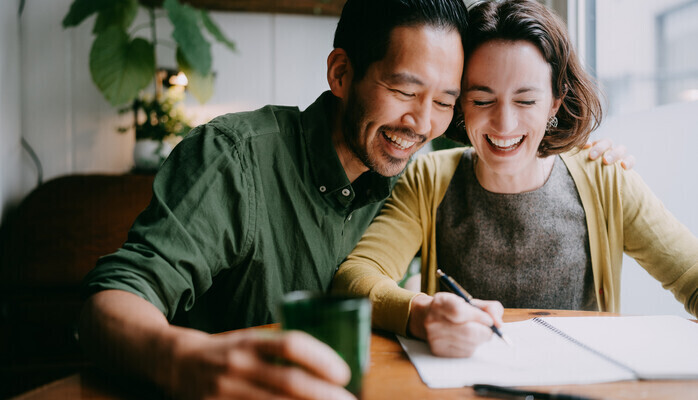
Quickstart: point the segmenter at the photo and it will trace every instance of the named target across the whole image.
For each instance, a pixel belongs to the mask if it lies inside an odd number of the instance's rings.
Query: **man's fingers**
[[[622,159],[625,155],[627,150],[625,146],[621,145],[616,147],[609,150],[604,154],[603,158],[603,162],[608,165]]]
[[[316,375],[298,366],[293,366],[277,365],[267,365],[263,372],[263,376],[258,376],[258,381],[262,386],[271,388],[292,398],[315,400],[333,399],[350,400],[355,400],[355,397],[345,389],[320,378]]]
[[[228,379],[221,379],[217,389],[218,389],[216,398],[228,398],[245,400],[250,399],[290,400],[292,398],[280,393],[278,394],[270,391],[270,388],[263,386],[259,386],[245,379],[240,379],[236,377],[231,377]]]
[[[222,394],[228,390],[240,390],[246,393],[252,393],[254,388],[269,391],[264,398],[269,397],[273,393],[295,399],[306,399],[319,400],[328,398],[345,399],[355,399],[352,395],[342,387],[348,383],[350,372],[344,361],[327,345],[302,332],[267,332],[266,334],[247,337],[244,341],[244,349],[238,349],[229,353],[230,375],[226,382],[242,380],[248,382],[248,386],[241,386],[237,389],[228,387],[220,388]],[[275,357],[286,361],[291,365],[285,365],[276,362]],[[249,383],[257,384],[250,390]]]
[[[627,149],[623,144],[613,148],[613,142],[609,139],[601,139],[596,141],[585,144],[583,148],[592,148],[589,152],[589,159],[594,160],[601,156],[603,156],[602,160],[604,164],[609,165],[619,161],[624,169],[629,170],[633,169],[635,162],[635,157],[631,155],[627,155]]]
[[[346,363],[331,347],[308,334],[300,331],[281,332],[277,337],[257,337],[254,344],[261,353],[271,357],[279,357],[291,363],[295,364],[332,383],[343,386],[347,384],[351,376],[351,371]]]
[[[583,147],[585,148],[592,147],[589,153],[589,157],[592,161],[596,159],[607,151],[613,147],[613,142],[609,139],[605,138],[588,143]]]

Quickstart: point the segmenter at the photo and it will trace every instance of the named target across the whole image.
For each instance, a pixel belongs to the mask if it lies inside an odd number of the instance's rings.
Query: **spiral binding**
[[[536,316],[533,321],[552,331],[556,334],[576,345],[621,368],[632,373],[636,379],[640,379],[640,375],[633,369],[622,363],[604,354],[585,344],[570,336],[564,332],[547,322],[543,320]]]

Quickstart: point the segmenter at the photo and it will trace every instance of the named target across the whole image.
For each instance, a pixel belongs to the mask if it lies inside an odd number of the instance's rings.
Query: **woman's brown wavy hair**
[[[464,41],[465,63],[466,67],[470,57],[479,46],[491,40],[526,41],[536,46],[551,67],[551,79],[553,95],[557,98],[562,98],[562,103],[556,115],[558,119],[558,127],[547,130],[538,150],[538,154],[542,157],[561,153],[586,143],[591,132],[597,128],[601,121],[603,112],[597,86],[592,78],[583,68],[573,49],[563,22],[543,5],[534,0],[507,0],[482,2],[474,5],[469,9],[469,22]],[[470,143],[462,123],[457,123],[458,119],[462,120],[462,112],[458,111],[456,117],[446,133],[446,137],[466,144]]]

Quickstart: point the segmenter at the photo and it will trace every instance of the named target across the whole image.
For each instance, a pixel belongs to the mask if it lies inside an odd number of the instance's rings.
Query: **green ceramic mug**
[[[369,299],[365,297],[355,297],[340,295],[331,295],[307,291],[295,291],[285,295],[279,307],[282,327],[285,330],[300,330],[308,333],[332,347],[347,363],[351,370],[351,379],[346,389],[358,397],[361,398],[362,378],[369,365],[371,329],[371,304]]]

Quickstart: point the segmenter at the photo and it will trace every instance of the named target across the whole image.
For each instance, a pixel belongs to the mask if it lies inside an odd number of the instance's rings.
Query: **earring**
[[[552,115],[554,116],[551,116],[547,123],[546,127],[546,131],[550,130],[552,128],[557,128],[558,124],[558,120],[556,116]]]

